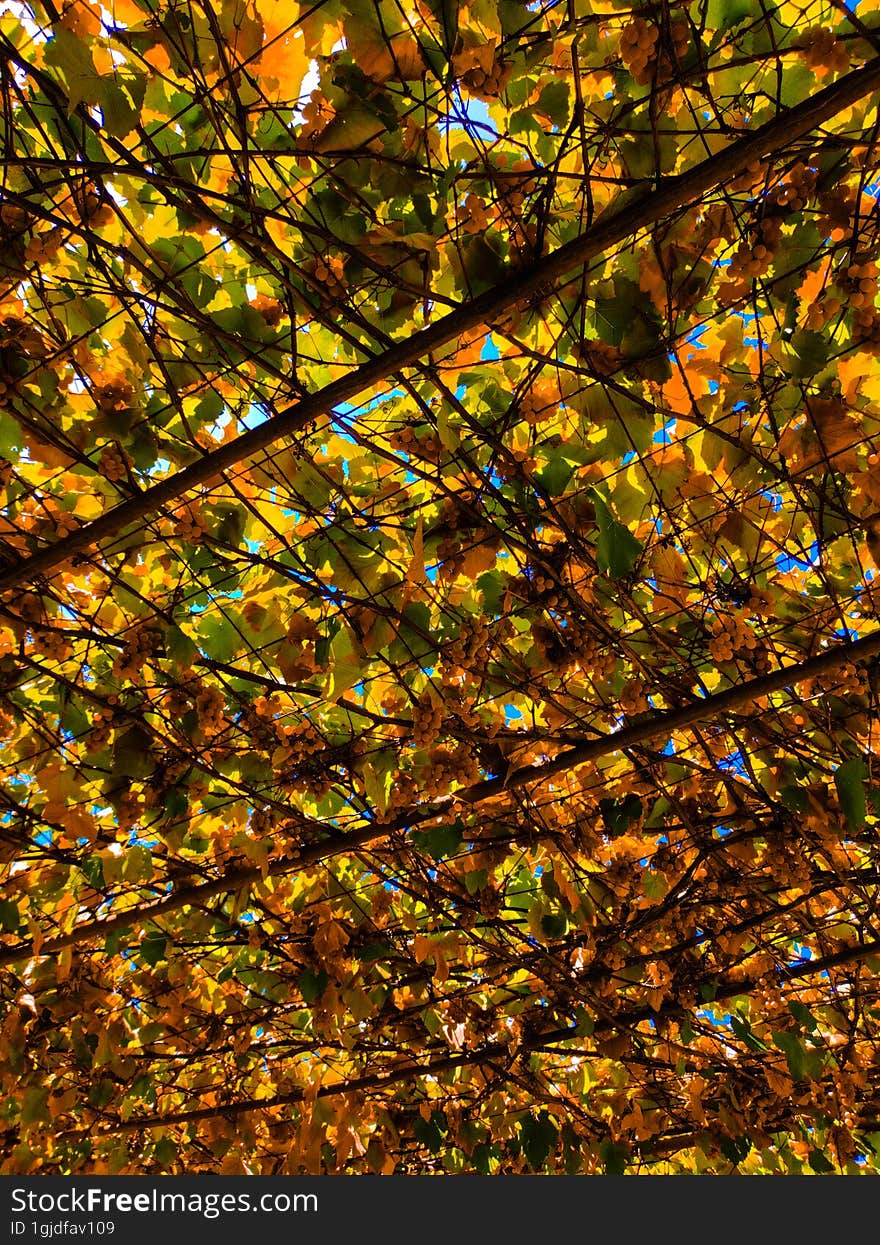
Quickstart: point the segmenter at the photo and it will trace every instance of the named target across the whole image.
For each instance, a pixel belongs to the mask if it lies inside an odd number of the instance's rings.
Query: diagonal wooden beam
[[[66,948],[99,939],[122,929],[139,927],[168,913],[256,883],[267,876],[279,876],[349,853],[440,816],[455,815],[456,809],[476,806],[509,790],[521,789],[597,759],[703,722],[749,706],[766,696],[845,665],[880,655],[880,629],[858,641],[840,643],[806,660],[696,700],[681,708],[654,714],[616,731],[579,743],[545,762],[522,767],[504,778],[487,779],[437,801],[402,812],[391,823],[371,823],[351,832],[338,832],[269,862],[266,872],[255,866],[239,866],[210,881],[179,887],[160,899],[138,905],[101,920],[82,922],[66,934],[39,944],[27,943],[0,949],[0,968],[39,956],[55,955]]]
[[[37,553],[8,565],[0,574],[0,592],[14,590],[56,570],[76,554],[112,538],[207,481],[376,386],[473,329],[485,325],[539,289],[553,283],[672,212],[677,211],[744,171],[746,167],[809,133],[845,109],[880,89],[880,57],[876,57],[686,172],[663,180],[658,188],[604,216],[577,238],[519,271],[512,271],[499,283],[352,370],[350,374],[301,399],[271,419],[199,459]]]

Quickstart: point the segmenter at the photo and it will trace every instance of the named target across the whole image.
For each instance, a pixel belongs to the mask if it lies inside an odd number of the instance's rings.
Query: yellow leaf
[[[264,29],[263,49],[256,62],[261,88],[266,91],[267,83],[274,83],[275,89],[267,94],[276,95],[288,100],[299,100],[303,82],[312,62],[312,53],[306,51],[306,42],[301,31],[289,22],[290,6],[280,0],[259,0],[257,7]]]

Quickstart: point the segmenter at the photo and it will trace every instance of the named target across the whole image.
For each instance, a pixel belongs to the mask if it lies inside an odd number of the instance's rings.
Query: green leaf
[[[393,948],[390,943],[375,941],[356,949],[354,953],[356,958],[363,963],[370,963],[389,960],[393,954]]]
[[[817,1027],[817,1022],[815,1018],[806,1006],[796,999],[788,1002],[788,1008],[792,1015],[804,1029],[810,1032],[814,1032]]]
[[[0,899],[0,928],[5,932],[15,933],[19,928],[21,921],[18,905],[14,902],[8,900]]]
[[[202,424],[211,425],[218,419],[225,409],[225,403],[223,397],[213,389],[196,405],[195,412],[196,417]]]
[[[631,572],[643,550],[641,543],[634,537],[630,531],[616,520],[605,502],[596,491],[592,490],[591,494],[595,510],[599,533],[596,548],[597,563],[599,570],[615,579],[621,578]]]
[[[796,60],[787,69],[780,82],[780,91],[779,98],[782,105],[787,109],[799,103],[810,96],[815,84],[815,79],[811,68],[801,60]]]
[[[709,29],[728,32],[753,14],[753,6],[750,0],[707,0],[706,11],[706,24]]]
[[[133,725],[116,735],[113,746],[114,772],[117,777],[132,779],[147,777],[155,769],[155,759],[151,751],[152,737],[144,728],[137,724]]]
[[[783,805],[790,810],[797,812],[804,812],[809,806],[809,800],[806,792],[795,784],[789,783],[780,787],[778,795]]]
[[[798,379],[810,377],[823,370],[828,362],[830,343],[821,333],[809,330],[800,330],[793,335],[787,348],[783,348],[783,355],[786,369],[790,375]]]
[[[425,831],[413,831],[412,837],[414,845],[437,861],[454,854],[459,850],[462,840],[464,827],[462,821],[458,820],[454,824],[432,827]]]
[[[576,1031],[577,1036],[591,1036],[595,1031],[595,1019],[587,1012],[583,1006],[579,1004],[575,1009]]]
[[[554,124],[561,125],[567,121],[569,116],[569,84],[564,81],[558,80],[549,84],[542,89],[535,106],[536,111],[549,117]]]
[[[774,1031],[773,1036],[774,1045],[785,1054],[791,1076],[796,1080],[802,1080],[805,1075],[805,1049],[800,1039],[794,1033]]]
[[[469,895],[474,895],[479,891],[485,888],[488,881],[488,871],[484,869],[468,871],[465,875],[465,886]]]
[[[113,770],[117,777],[132,778],[146,778],[156,767],[156,760],[152,752],[152,736],[135,722],[128,730],[119,732],[113,744]]]
[[[570,481],[574,470],[573,465],[564,458],[560,452],[552,456],[546,466],[539,472],[535,473],[535,478],[550,497],[555,497],[562,495]]]
[[[660,321],[655,308],[649,297],[632,278],[620,273],[612,279],[597,284],[594,308],[594,321],[597,333],[602,342],[620,347],[627,358],[636,359],[655,350],[659,341]],[[651,161],[653,165],[653,146],[650,146]]]
[[[21,1115],[21,1121],[25,1124],[48,1122],[48,1088],[33,1087],[25,1090],[22,1098]]]
[[[521,1120],[519,1126],[520,1139],[523,1152],[529,1165],[534,1172],[541,1169],[556,1146],[558,1137],[558,1130],[553,1119],[545,1109],[536,1114],[530,1114]]]
[[[810,1166],[813,1171],[819,1174],[825,1174],[832,1173],[835,1169],[833,1165],[820,1150],[814,1148],[809,1152],[808,1161]]]
[[[104,945],[104,949],[107,956],[110,957],[117,955],[122,948],[127,947],[129,939],[133,932],[132,927],[126,927],[111,933],[105,938]]]
[[[485,572],[477,579],[476,586],[481,595],[485,612],[491,615],[499,614],[508,579],[499,572],[494,570]]]
[[[432,1008],[425,1008],[421,1014],[422,1020],[428,1032],[431,1036],[435,1036],[439,1033],[443,1023],[436,1009]]]
[[[159,443],[155,433],[149,427],[143,426],[137,430],[128,443],[128,451],[136,468],[142,471],[147,471],[154,465],[159,456]]]
[[[81,102],[96,103],[101,85],[91,54],[84,42],[69,30],[63,27],[55,27],[52,40],[45,44],[44,59],[46,64],[60,69],[67,87],[69,113],[73,113]]]
[[[610,1175],[623,1175],[629,1162],[630,1155],[626,1147],[621,1144],[606,1140],[601,1143],[599,1150],[605,1174]]]
[[[634,140],[626,139],[619,144],[619,151],[629,177],[644,179],[670,172],[675,165],[678,149],[674,136],[665,135],[657,140],[651,132],[647,131]]]
[[[764,1051],[767,1049],[766,1044],[756,1038],[747,1019],[733,1014],[730,1021],[733,1033],[751,1049],[757,1051]]]
[[[865,823],[867,808],[865,781],[868,776],[867,767],[861,758],[853,758],[838,767],[834,774],[834,780],[839,800],[849,828],[855,830],[861,828]]]
[[[733,1163],[738,1165],[747,1158],[752,1148],[752,1143],[744,1134],[735,1138],[725,1137],[721,1139],[720,1146],[723,1154]]]
[[[438,1153],[442,1147],[448,1126],[445,1114],[439,1110],[434,1110],[427,1121],[420,1116],[416,1118],[413,1127],[413,1132],[417,1140],[434,1154]]]
[[[110,135],[120,138],[125,137],[138,123],[140,107],[135,105],[127,91],[120,85],[111,79],[99,78],[95,88],[96,101],[101,110],[103,121],[103,127]]]
[[[651,829],[663,825],[665,818],[671,807],[671,801],[665,796],[660,796],[652,805],[651,810],[644,823],[646,829]]]
[[[226,545],[233,547],[239,547],[242,543],[246,519],[244,511],[238,506],[227,505],[217,507],[214,512],[216,523],[214,530],[214,535],[217,540]]]
[[[381,815],[387,811],[393,780],[393,774],[397,761],[397,757],[393,749],[381,749],[368,755],[363,761],[362,770],[366,797]]]
[[[563,938],[568,928],[568,919],[564,913],[545,914],[541,919],[541,926],[542,930],[547,937],[551,939]]]
[[[429,607],[423,602],[414,602],[407,605],[403,611],[402,617],[397,627],[397,636],[391,645],[389,651],[392,659],[397,661],[422,660],[437,648],[425,637],[431,635],[431,616]]]
[[[237,653],[243,642],[239,633],[230,618],[224,613],[218,611],[200,619],[198,627],[198,644],[207,656],[217,661],[228,662]]]
[[[498,252],[483,235],[479,234],[469,239],[462,248],[460,263],[465,281],[465,286],[472,296],[498,283],[502,279],[506,271],[503,259]]]
[[[304,1002],[309,1005],[317,1001],[324,992],[329,980],[328,974],[322,969],[314,972],[306,967],[298,977],[297,983]]]
[[[153,865],[152,856],[148,848],[139,844],[130,847],[126,853],[122,867],[122,875],[125,880],[133,882],[146,881],[152,878],[153,872]]]
[[[96,855],[92,855],[81,860],[79,866],[86,879],[93,888],[98,889],[102,889],[105,884],[103,868],[103,863],[100,857]]]
[[[635,822],[642,816],[643,806],[641,799],[632,792],[621,799],[606,797],[600,799],[599,806],[602,818],[607,831],[612,836],[622,835]]]
[[[142,941],[139,948],[139,955],[149,966],[153,967],[162,960],[166,959],[167,937],[158,931],[150,931]]]
[[[328,659],[329,675],[326,686],[326,694],[329,700],[334,700],[358,683],[363,676],[364,661],[358,649],[358,643],[350,627],[346,623],[338,631],[331,642]]]
[[[17,458],[24,443],[24,435],[18,422],[9,411],[4,411],[0,417],[0,456],[12,459]]]
[[[643,872],[642,884],[644,893],[647,898],[654,900],[661,900],[668,892],[669,886],[662,876],[650,869],[646,868]]]
[[[197,651],[196,645],[179,627],[173,626],[167,630],[165,638],[167,655],[175,662],[184,667],[189,666],[195,658]]]
[[[104,1106],[113,1099],[115,1092],[115,1087],[113,1082],[108,1078],[102,1078],[91,1083],[87,1099],[88,1104],[99,1109]]]
[[[60,724],[65,731],[69,731],[72,735],[79,736],[87,732],[90,725],[89,720],[82,707],[71,698],[66,688],[62,693],[62,701],[60,713]]]

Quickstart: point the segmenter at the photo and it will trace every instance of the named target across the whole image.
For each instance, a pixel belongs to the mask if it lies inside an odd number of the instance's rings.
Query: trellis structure
[[[0,616],[3,746],[0,978],[5,1171],[485,1172],[874,1171],[878,1161],[877,839],[875,554],[880,544],[880,315],[877,299],[880,19],[862,2],[644,4],[328,0],[75,3],[12,4],[2,16],[4,177],[0,199],[0,379],[4,492]]]

